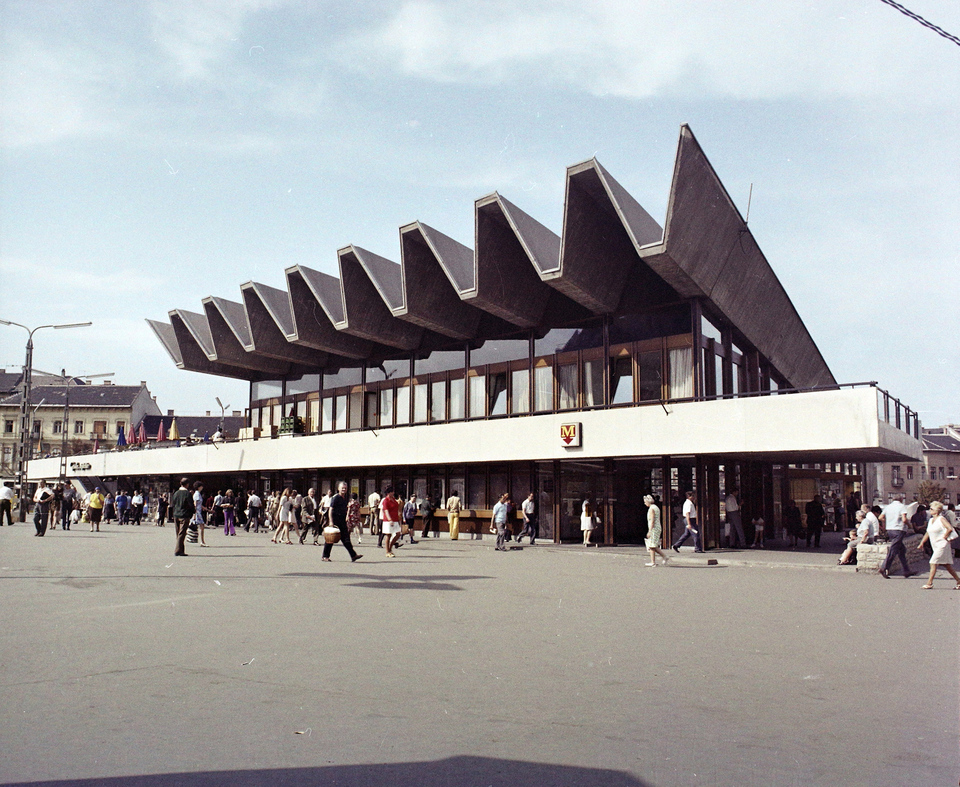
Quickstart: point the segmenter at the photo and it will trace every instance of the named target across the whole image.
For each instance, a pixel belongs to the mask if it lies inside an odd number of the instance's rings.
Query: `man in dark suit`
[[[188,487],[188,478],[181,478],[179,489],[173,494],[170,504],[175,524],[176,540],[175,556],[186,556],[185,549],[185,542],[188,524],[195,511],[193,496]]]

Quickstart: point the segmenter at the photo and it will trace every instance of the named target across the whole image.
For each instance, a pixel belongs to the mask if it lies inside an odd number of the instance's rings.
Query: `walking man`
[[[340,541],[349,553],[352,563],[358,560],[363,556],[355,552],[351,542],[349,529],[347,525],[348,490],[347,483],[343,481],[338,484],[337,494],[332,496],[329,503],[329,517],[333,525],[340,530]],[[322,560],[329,563],[333,544],[329,543],[324,543]]]
[[[73,510],[74,502],[76,498],[76,491],[72,484],[66,483],[61,498],[61,526],[62,530],[70,530],[70,518]]]
[[[368,525],[371,535],[380,535],[380,510],[381,496],[375,489],[368,497],[368,505],[369,509],[368,518]]]
[[[449,532],[451,540],[458,540],[459,536],[459,520],[462,509],[462,503],[457,490],[453,490],[451,495],[446,502],[446,507],[448,522]]]
[[[685,527],[682,536],[672,546],[673,550],[679,553],[679,547],[692,536],[694,540],[694,552],[698,553],[703,552],[701,535],[697,522],[697,511],[695,503],[694,491],[687,491],[685,500],[682,509],[682,515]]]
[[[885,578],[889,578],[889,574],[896,556],[899,557],[903,570],[904,577],[908,578],[917,573],[910,570],[903,541],[908,532],[907,507],[899,500],[895,500],[886,506],[881,515],[880,520],[885,526],[889,545],[886,559],[879,573]]]
[[[303,545],[309,529],[313,531],[313,544],[318,546],[318,541],[322,526],[321,517],[318,511],[318,503],[315,496],[315,488],[310,488],[306,497],[302,498],[301,503],[301,517],[303,525],[299,543]]]
[[[262,501],[255,491],[251,489],[247,500],[248,510],[248,518],[245,530],[249,531],[252,526],[254,533],[259,533],[261,517]]]
[[[538,529],[538,524],[534,492],[530,492],[528,496],[524,501],[521,507],[523,518],[524,527],[517,537],[517,543],[520,543],[524,534],[529,536],[531,545],[535,544],[536,538],[539,534]]]
[[[14,496],[13,483],[8,481],[0,488],[0,526],[2,526],[4,515],[6,518],[8,526],[12,526],[12,503]]]
[[[54,494],[51,489],[47,486],[45,480],[41,480],[34,496],[35,507],[34,520],[36,531],[35,536],[42,537],[45,535],[48,526],[49,510],[50,505],[54,498]]]
[[[730,544],[731,548],[744,548],[746,545],[744,532],[742,526],[742,520],[737,488],[733,488],[726,497],[725,502],[725,506],[727,522],[730,526]]]
[[[496,530],[497,536],[496,547],[496,551],[508,551],[505,545],[506,539],[510,497],[509,493],[504,493],[500,498],[493,510],[492,525]]]
[[[181,478],[179,489],[174,493],[171,499],[171,508],[175,523],[176,539],[175,556],[186,556],[185,545],[188,524],[195,511],[193,496],[188,487],[188,478]]]
[[[430,538],[429,531],[434,529],[435,537],[439,539],[439,527],[435,519],[436,506],[431,498],[428,493],[424,498],[420,505],[420,511],[423,522],[422,539]]]

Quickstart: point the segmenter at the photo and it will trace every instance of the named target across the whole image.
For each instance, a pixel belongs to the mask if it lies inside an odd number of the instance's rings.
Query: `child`
[[[755,540],[752,548],[763,548],[764,532],[765,523],[763,518],[758,514],[752,519],[752,523],[755,529]]]

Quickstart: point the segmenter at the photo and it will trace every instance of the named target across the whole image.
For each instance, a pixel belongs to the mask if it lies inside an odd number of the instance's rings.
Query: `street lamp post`
[[[20,407],[18,446],[18,453],[16,465],[17,471],[17,482],[19,486],[19,522],[25,522],[28,503],[26,476],[26,465],[30,432],[30,411],[28,406],[32,384],[33,346],[33,334],[37,331],[45,328],[62,329],[91,326],[91,322],[37,326],[32,329],[24,325],[11,321],[0,319],[0,325],[16,326],[25,329],[28,334],[25,362],[22,379],[22,393]]]
[[[66,374],[65,369],[62,369],[59,376],[63,382],[64,388],[64,411],[61,429],[60,469],[58,480],[62,483],[66,480],[67,458],[67,441],[69,417],[70,379]],[[88,375],[83,375],[83,379],[111,377],[115,373],[104,373],[106,374]]]

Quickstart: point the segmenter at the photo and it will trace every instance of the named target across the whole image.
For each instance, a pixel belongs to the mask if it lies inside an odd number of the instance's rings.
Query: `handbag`
[[[341,535],[339,528],[329,525],[323,528],[323,534],[325,543],[330,544],[335,544],[340,542]]]

